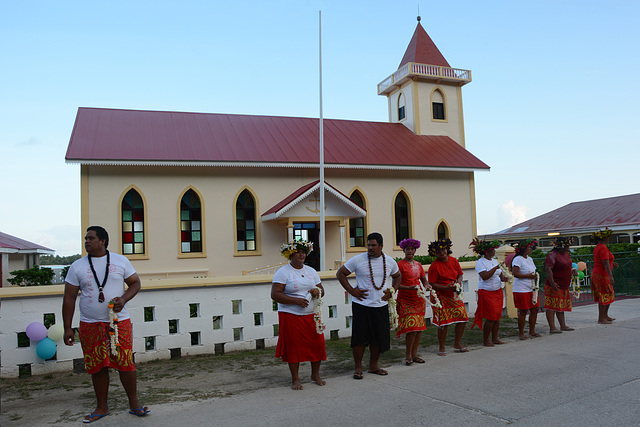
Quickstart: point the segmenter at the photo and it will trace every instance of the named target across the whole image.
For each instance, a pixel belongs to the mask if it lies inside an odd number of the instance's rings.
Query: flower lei
[[[532,299],[532,303],[535,304],[538,302],[538,292],[540,288],[539,283],[539,275],[537,271],[535,273],[535,279],[532,279],[532,288],[533,292]]]
[[[578,299],[579,298],[581,293],[581,289],[579,280],[577,276],[572,276],[571,282],[572,284],[572,291],[576,299]]]
[[[398,326],[398,321],[399,317],[397,311],[395,295],[396,290],[392,287],[389,288],[390,296],[388,303],[389,309],[390,329],[392,328],[397,330]]]
[[[374,289],[379,290],[383,289],[386,281],[386,259],[385,255],[381,251],[381,255],[383,259],[383,281],[380,287],[377,287],[375,284],[373,272],[371,264],[371,257],[372,256],[368,255],[368,263],[371,279],[372,284],[374,288]]]
[[[322,318],[322,314],[321,307],[323,303],[321,295],[321,291],[320,290],[318,296],[313,297],[314,305],[314,319],[316,327],[316,331],[318,334],[322,334],[326,328],[326,326]]]
[[[455,282],[455,289],[456,287],[454,298],[455,300],[462,301],[464,297],[464,293],[463,293],[461,284],[457,282]]]
[[[114,307],[114,302],[115,301],[111,300],[108,305],[109,311],[109,332],[111,352],[113,356],[118,356],[118,348],[121,344],[119,343],[118,332],[118,318],[115,312]]]
[[[508,278],[508,282],[510,285],[513,281],[514,277],[504,262],[505,261],[500,261],[499,264],[503,274]]]
[[[433,304],[430,300],[426,293],[423,289],[421,285],[418,285],[417,294],[420,297],[424,299],[428,303],[432,306],[438,308],[442,308],[441,302],[440,301],[437,295],[435,290],[433,289],[430,290],[430,295],[433,296],[435,302]]]

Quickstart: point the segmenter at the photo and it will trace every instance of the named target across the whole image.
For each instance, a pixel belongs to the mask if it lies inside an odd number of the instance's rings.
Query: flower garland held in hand
[[[314,307],[314,319],[316,327],[316,331],[318,334],[322,334],[326,328],[326,326],[322,318],[322,312],[321,308],[323,304],[321,295],[320,291],[317,296],[313,297]]]
[[[428,303],[432,306],[438,308],[442,308],[441,302],[440,301],[435,290],[433,289],[430,290],[430,295],[434,297],[434,303],[431,302],[429,297],[424,290],[421,285],[418,285],[417,294],[420,297],[424,299]]]
[[[574,295],[574,296],[577,300],[579,298],[581,294],[581,290],[579,278],[576,276],[572,276],[571,282],[572,284],[572,291]]]
[[[118,318],[115,312],[114,307],[114,302],[115,301],[111,300],[108,305],[109,313],[109,333],[111,352],[113,356],[118,356],[118,348],[120,345],[118,335]]]
[[[399,317],[397,311],[395,295],[396,290],[392,287],[389,287],[390,297],[388,301],[389,313],[390,324],[390,328],[397,330]]]
[[[531,279],[532,281],[532,291],[533,289],[532,302],[533,304],[537,304],[538,300],[538,293],[540,288],[539,283],[539,277],[540,277],[537,271],[535,273],[535,279]]]
[[[454,282],[454,285],[456,289],[454,299],[456,300],[463,301],[464,296],[461,284],[457,282]]]
[[[502,271],[502,274],[506,277],[507,277],[509,285],[513,283],[514,277],[511,272],[509,268],[506,265],[504,261],[499,261],[499,265]]]

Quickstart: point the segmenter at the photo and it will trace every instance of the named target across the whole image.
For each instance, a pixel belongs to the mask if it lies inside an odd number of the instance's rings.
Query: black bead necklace
[[[110,255],[109,251],[106,251],[107,261],[105,269],[105,273],[104,278],[101,285],[91,259],[92,258],[90,254],[88,254],[88,261],[96,283],[99,288],[99,295],[98,299],[99,303],[103,303],[105,299],[103,293],[103,289],[106,283],[108,277],[110,262]]]

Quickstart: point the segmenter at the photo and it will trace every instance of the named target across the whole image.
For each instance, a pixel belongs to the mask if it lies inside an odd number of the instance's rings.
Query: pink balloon
[[[586,263],[582,261],[581,261],[577,263],[578,265],[578,270],[581,271],[585,271],[586,269]]]
[[[40,341],[46,337],[48,332],[46,328],[42,323],[38,322],[32,322],[27,326],[26,330],[26,334],[30,340],[35,341]]]
[[[505,259],[505,264],[510,268],[511,268],[511,264],[514,257],[515,257],[515,253],[510,253],[512,254],[507,255]]]

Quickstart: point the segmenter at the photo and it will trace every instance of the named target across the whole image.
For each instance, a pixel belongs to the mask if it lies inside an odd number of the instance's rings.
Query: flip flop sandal
[[[354,379],[358,380],[362,380],[363,378],[363,373],[354,372],[353,377]]]

